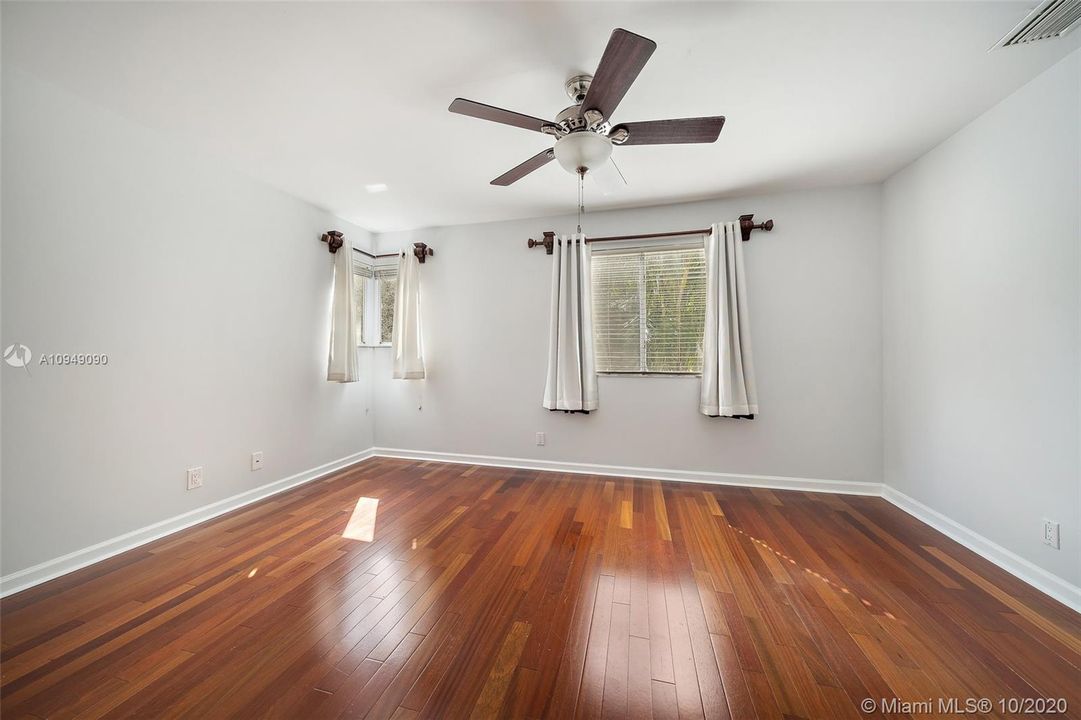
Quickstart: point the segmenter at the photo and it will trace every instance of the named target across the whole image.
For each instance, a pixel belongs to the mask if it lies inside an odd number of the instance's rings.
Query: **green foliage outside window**
[[[596,253],[593,258],[593,314],[597,372],[669,373],[688,374],[701,372],[706,286],[704,254],[700,248],[689,249],[620,253]]]

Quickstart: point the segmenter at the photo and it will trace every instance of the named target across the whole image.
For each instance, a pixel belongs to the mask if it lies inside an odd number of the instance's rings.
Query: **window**
[[[358,345],[368,346],[391,343],[397,274],[396,267],[373,267],[357,260],[354,264],[356,329]]]
[[[593,316],[595,353],[597,371],[603,373],[641,373],[696,374],[701,372],[706,286],[704,251],[700,248],[596,252],[592,259]]]

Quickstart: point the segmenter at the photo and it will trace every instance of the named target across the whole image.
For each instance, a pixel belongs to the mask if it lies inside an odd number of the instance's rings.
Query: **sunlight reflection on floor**
[[[361,497],[357,502],[350,519],[342,536],[347,538],[365,542],[372,542],[374,537],[378,504],[379,500],[375,498]]]

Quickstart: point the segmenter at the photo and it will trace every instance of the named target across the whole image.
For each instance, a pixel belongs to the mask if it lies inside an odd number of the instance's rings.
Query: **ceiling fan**
[[[452,112],[543,133],[556,138],[554,146],[539,153],[491,181],[493,185],[508,186],[554,159],[568,172],[581,175],[604,164],[611,157],[613,145],[708,143],[716,141],[725,121],[723,116],[690,118],[611,124],[612,115],[656,48],[655,41],[617,27],[613,32],[594,75],[577,75],[567,80],[566,89],[574,104],[560,111],[553,122],[461,98],[454,99],[448,109]]]

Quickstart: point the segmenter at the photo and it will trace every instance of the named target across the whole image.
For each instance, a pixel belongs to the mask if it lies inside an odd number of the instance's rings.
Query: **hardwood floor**
[[[1081,617],[878,498],[747,489],[383,459],[374,460],[13,596],[2,601],[2,713],[5,720],[29,717],[249,718],[428,717],[794,718],[927,717],[946,714],[939,707],[860,711],[862,699],[990,698],[992,717],[1014,715],[998,703],[1007,698],[1064,698],[1073,717],[1081,717]]]

